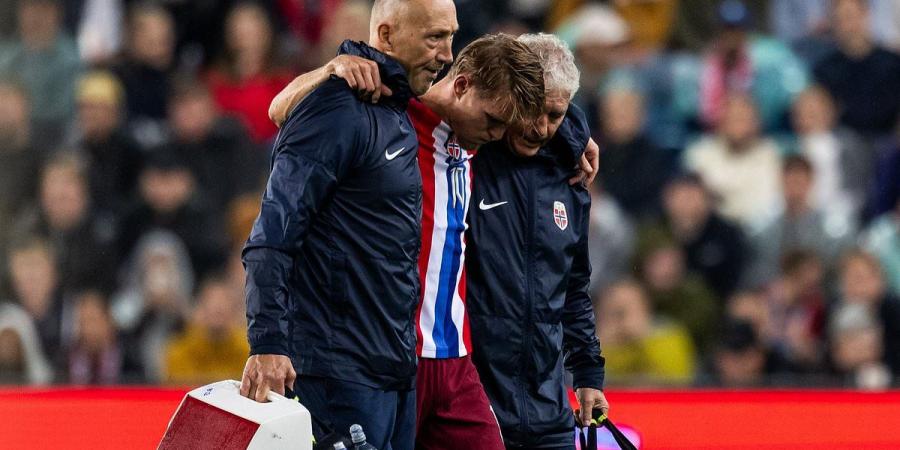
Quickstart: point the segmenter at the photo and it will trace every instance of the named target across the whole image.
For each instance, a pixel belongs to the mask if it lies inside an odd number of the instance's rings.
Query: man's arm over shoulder
[[[340,181],[354,165],[367,146],[369,137],[368,116],[349,90],[325,85],[302,101],[279,134],[274,148],[269,179],[262,199],[261,208],[243,252],[242,259],[247,273],[245,293],[247,305],[248,335],[252,354],[275,354],[288,355],[289,321],[289,295],[288,281],[293,268],[293,258],[300,249],[316,216],[324,207]]]
[[[585,113],[576,105],[572,102],[568,108],[562,123],[559,127],[556,134],[551,141],[551,145],[556,145],[563,146],[569,150],[575,161],[580,159],[591,137],[590,133],[590,129]]]
[[[377,102],[381,95],[390,96],[392,91],[381,83],[379,70],[377,62],[360,57],[349,55],[338,55],[324,66],[297,77],[273,98],[269,108],[269,117],[277,127],[281,127],[294,109],[307,95],[334,76],[345,80],[350,89],[355,90],[364,101]]]
[[[575,104],[570,104],[564,119],[550,145],[563,147],[559,151],[565,154],[570,154],[577,163],[577,169],[575,175],[569,180],[570,184],[581,184],[586,187],[592,183],[599,170],[599,147],[591,137],[590,128],[584,112]]]
[[[566,368],[573,373],[573,384],[576,389],[586,387],[597,389],[603,389],[605,359],[601,355],[600,345],[596,335],[593,306],[588,292],[591,270],[588,251],[588,230],[590,203],[586,192],[581,192],[585,198],[585,204],[581,206],[583,210],[578,225],[582,236],[577,246],[577,250],[569,276],[566,301],[563,312],[563,339]]]
[[[269,107],[268,114],[271,121],[280,128],[285,122],[293,109],[305,97],[316,88],[329,79],[330,76],[327,71],[327,66],[324,66],[298,76],[293,80],[273,98]]]

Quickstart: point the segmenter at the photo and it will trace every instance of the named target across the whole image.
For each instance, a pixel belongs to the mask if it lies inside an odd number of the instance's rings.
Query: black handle
[[[595,409],[592,414],[593,420],[588,427],[587,437],[584,433],[579,433],[579,438],[582,450],[595,450],[598,444],[597,439],[597,426],[605,426],[610,432],[616,442],[622,450],[637,450],[636,446],[629,440],[601,410]]]

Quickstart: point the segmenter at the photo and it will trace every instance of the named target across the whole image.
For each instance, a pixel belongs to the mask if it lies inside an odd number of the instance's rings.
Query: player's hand
[[[268,402],[267,397],[271,390],[284,396],[286,388],[292,389],[296,378],[296,374],[289,357],[282,355],[264,354],[250,356],[244,368],[240,389],[240,394],[258,402]]]
[[[576,390],[576,396],[580,406],[576,416],[581,426],[588,426],[591,422],[594,409],[600,409],[603,414],[607,414],[609,409],[609,405],[603,392],[597,389],[584,387]]]
[[[377,63],[371,60],[351,55],[339,55],[327,63],[325,67],[328,74],[336,76],[345,80],[351,89],[355,90],[362,100],[377,103],[381,96],[389,96],[393,93],[386,85],[382,84]]]
[[[580,183],[586,187],[591,185],[599,169],[599,145],[591,138],[584,150],[576,175],[569,180],[571,186]]]

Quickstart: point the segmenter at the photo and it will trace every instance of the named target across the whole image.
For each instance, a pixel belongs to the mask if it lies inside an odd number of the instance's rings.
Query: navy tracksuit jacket
[[[604,362],[596,335],[591,301],[587,293],[590,274],[587,242],[591,195],[582,187],[569,185],[568,180],[589,136],[586,122],[578,109],[570,105],[570,112],[551,143],[536,156],[528,158],[516,156],[503,141],[487,144],[473,161],[474,182],[467,250],[467,304],[474,349],[472,355],[503,432],[505,442],[509,448],[572,447],[574,418],[564,381],[564,368],[572,372],[575,387],[603,388]]]
[[[262,201],[261,210],[242,254],[247,273],[246,290],[248,334],[252,354],[279,354],[291,356],[299,376],[313,376],[352,382],[381,390],[404,390],[413,388],[416,369],[416,334],[413,319],[419,288],[417,261],[420,244],[421,179],[417,161],[417,138],[405,109],[411,94],[404,69],[394,60],[364,44],[345,41],[340,51],[378,61],[382,77],[394,94],[377,105],[359,101],[343,79],[331,78],[295,107],[277,137],[272,156],[270,177]]]

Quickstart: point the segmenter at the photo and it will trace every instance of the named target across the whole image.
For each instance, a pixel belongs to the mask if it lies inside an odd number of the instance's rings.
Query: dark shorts
[[[416,396],[414,389],[402,391],[381,390],[355,383],[316,377],[300,376],[295,383],[294,390],[300,401],[314,417],[327,423],[343,435],[349,437],[349,427],[354,424],[362,425],[368,442],[380,450],[414,450],[416,414],[415,406]],[[318,437],[323,433],[314,426],[314,434]]]
[[[459,358],[441,359],[420,358],[418,363],[416,397],[418,416],[416,422],[416,450],[503,450],[504,448],[499,426],[476,370],[469,356]]]

